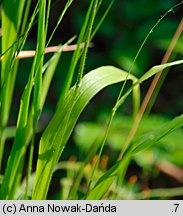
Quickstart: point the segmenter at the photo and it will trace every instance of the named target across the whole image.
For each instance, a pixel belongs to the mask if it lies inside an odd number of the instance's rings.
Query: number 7
[[[175,204],[173,205],[177,207],[175,207],[175,211],[176,213],[179,206],[179,204]]]

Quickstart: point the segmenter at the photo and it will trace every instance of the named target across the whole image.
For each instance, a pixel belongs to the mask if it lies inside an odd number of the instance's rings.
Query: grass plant
[[[5,163],[5,170],[1,169],[0,199],[46,199],[54,172],[61,167],[69,172],[72,166],[72,176],[66,180],[71,183],[68,187],[62,178],[61,180],[62,190],[66,192],[59,199],[101,199],[110,197],[110,192],[117,193],[115,189],[119,187],[119,191],[123,190],[124,184],[124,178],[130,162],[133,156],[147,148],[154,145],[160,140],[183,126],[183,115],[178,116],[168,122],[149,132],[137,137],[136,132],[145,111],[141,112],[140,101],[140,87],[144,82],[160,72],[173,66],[183,64],[183,60],[179,60],[170,62],[164,61],[162,64],[154,66],[146,72],[140,77],[133,76],[133,67],[146,42],[162,20],[173,11],[182,6],[183,2],[179,3],[166,12],[155,24],[151,29],[145,38],[136,55],[129,71],[125,71],[113,66],[102,66],[91,71],[85,74],[85,66],[87,63],[87,53],[92,40],[108,14],[115,0],[110,2],[102,16],[98,18],[98,12],[103,2],[102,0],[91,0],[87,8],[85,19],[78,35],[71,38],[63,44],[56,46],[56,50],[50,59],[46,60],[45,56],[54,35],[58,27],[63,20],[67,12],[75,1],[71,0],[66,1],[65,5],[51,34],[48,34],[50,14],[52,4],[51,0],[39,0],[36,5],[31,15],[31,1],[18,1],[4,0],[2,4],[2,19],[1,26],[2,30],[1,47],[1,68],[0,91],[0,169]],[[79,117],[86,106],[95,95],[107,86],[122,82],[122,86],[106,126],[100,135],[92,144],[86,160],[81,163],[75,162],[70,168],[69,161],[60,165],[59,160],[71,135]],[[134,122],[131,126],[131,132],[127,138],[115,163],[112,167],[105,171],[100,170],[99,165],[102,158],[103,150],[110,133],[114,119],[119,108],[125,103],[127,98],[132,94],[133,96],[133,116]],[[39,120],[42,113],[55,71],[61,57],[64,51],[68,51],[71,43],[77,40],[64,82],[60,96],[57,101],[56,110],[46,129],[41,132],[36,160],[36,170],[32,172],[37,134],[39,127]],[[30,33],[33,26],[37,28],[36,51],[31,53],[33,60],[31,68],[24,72],[28,74],[27,81],[21,96],[17,118],[17,122],[15,126],[9,127],[8,122],[10,115],[10,111],[12,107],[17,75],[19,72],[19,64],[20,58],[25,57],[25,51],[23,48],[27,41]],[[150,197],[143,196],[143,193],[138,193],[131,198],[148,198],[161,195],[163,193],[172,196],[178,193],[176,189],[168,190],[164,193],[165,189],[153,190]],[[13,143],[6,162],[3,156],[8,147],[6,147],[9,137],[13,138]],[[87,182],[83,192],[83,196],[79,198],[78,191],[80,190],[82,178],[85,178]],[[128,81],[132,83],[130,87],[125,92],[124,90]],[[97,153],[98,157],[93,165],[92,160]],[[177,43],[180,35],[173,41]],[[28,164],[26,159],[28,154]],[[25,169],[27,174],[23,174]],[[117,198],[121,197],[118,193]],[[99,20],[97,24],[95,20]],[[169,54],[171,55],[173,48]]]

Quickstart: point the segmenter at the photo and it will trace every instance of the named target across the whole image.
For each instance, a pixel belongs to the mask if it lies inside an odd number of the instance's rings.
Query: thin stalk
[[[30,58],[35,56],[36,52],[35,50],[22,50],[24,51],[20,51],[16,58],[19,59]],[[57,52],[60,47],[60,45],[56,46],[53,46],[45,48],[44,54],[47,54]],[[77,48],[77,44],[72,44],[74,45],[69,45],[65,46],[64,44],[64,49],[63,47],[62,52],[68,52],[75,51]],[[85,43],[81,44],[80,49],[83,49],[84,45],[84,44]],[[89,47],[91,46],[90,44]],[[75,40],[75,37],[74,38]]]
[[[46,47],[49,45],[55,33],[63,18],[65,14],[73,2],[73,0],[68,0],[60,16],[54,29],[49,39],[48,40],[47,45],[46,43]]]
[[[102,136],[98,136],[94,142],[92,144],[88,150],[86,154],[87,155],[85,160],[81,163],[80,167],[74,179],[73,178],[73,182],[69,193],[68,199],[77,199],[76,195],[77,189],[78,189],[83,176],[84,170],[84,169],[87,165],[92,159],[98,150],[100,146],[103,139],[102,140],[103,134]],[[91,179],[91,174],[90,177]],[[105,130],[104,131],[105,133]]]
[[[78,63],[79,59],[81,56],[80,44],[84,41],[84,39],[87,29],[91,13],[92,13],[93,3],[94,5],[94,0],[92,0],[89,6],[88,10],[86,14],[86,17],[80,32],[77,43],[77,48],[74,53],[72,58],[68,73],[64,84],[63,89],[60,96],[58,104],[58,108],[62,102],[65,96],[65,95],[71,86],[73,79],[75,69]]]
[[[95,165],[93,168],[91,176],[89,181],[88,190],[89,191],[93,178],[94,174],[99,163],[100,159],[106,140],[108,136],[109,130],[106,130],[106,132],[104,138],[102,142],[102,145],[100,149],[99,156]],[[100,20],[100,21],[95,28],[92,34],[91,33],[90,41],[91,41],[100,27],[104,20],[108,14],[111,8],[115,1],[116,0],[112,0],[108,7],[107,8],[104,14]],[[80,169],[80,173],[79,171],[78,174],[76,178],[77,182],[77,186],[78,186],[82,173],[83,170],[85,165],[87,164],[83,163]],[[73,188],[71,190],[72,195],[68,198],[73,197],[73,193],[75,196],[76,191],[74,185]],[[110,129],[109,124],[112,124],[113,117],[112,117],[109,122],[107,128],[108,129]],[[102,2],[102,0],[98,3],[98,6],[95,13],[98,11],[100,6]],[[81,80],[82,76],[80,73],[79,80]],[[86,47],[88,47],[87,45]],[[78,83],[79,85],[79,82]]]
[[[88,192],[90,191],[92,182],[93,182],[94,175],[99,164],[100,160],[103,150],[105,144],[110,130],[112,123],[115,113],[113,109],[112,112],[111,117],[108,123],[104,137],[104,139],[102,141],[101,147],[99,152],[97,160],[92,170],[91,175],[88,186]],[[87,194],[86,195],[87,197]]]
[[[145,44],[148,39],[153,32],[154,30],[159,24],[169,13],[173,11],[173,9],[177,7],[182,4],[183,4],[183,2],[181,2],[172,7],[171,9],[164,13],[164,15],[160,17],[160,18],[151,29],[145,38],[140,47],[133,61],[129,71],[127,75],[126,79],[123,84],[121,89],[114,107],[113,106],[114,114],[113,114],[114,116],[117,110],[121,104],[120,99],[122,98],[122,94],[124,90],[124,88],[126,84],[128,76],[131,74],[132,70],[137,59]],[[121,159],[123,155],[125,150],[126,150],[132,139],[135,134],[136,130],[137,130],[138,124],[140,121],[142,117],[142,111],[139,111],[139,112],[136,117],[133,125],[128,137],[120,154],[118,159],[120,160]],[[142,106],[140,110],[143,108]]]
[[[124,147],[120,153],[119,158],[120,160],[122,157],[124,152],[127,148],[128,146],[131,142],[134,136],[135,135],[141,120],[149,102],[155,89],[160,78],[162,73],[162,71],[160,71],[154,78],[145,97],[143,101],[140,109],[136,117],[132,127],[129,133],[125,143]],[[170,57],[175,46],[183,30],[183,19],[182,19],[172,40],[162,60],[162,64],[167,62]]]
[[[51,7],[51,0],[48,0],[47,10],[45,16],[45,28],[46,34],[47,36],[47,32],[49,24],[49,20]],[[46,43],[46,39],[45,37],[45,41]]]
[[[146,95],[145,101],[149,101],[148,102],[146,110],[146,113],[149,113],[156,99],[165,78],[167,74],[168,73],[162,73],[162,71],[161,71],[157,74],[156,74],[152,82]],[[162,60],[161,64],[168,62],[176,45],[183,31],[183,18],[182,18],[176,31],[168,48]]]
[[[182,2],[180,3],[179,3],[174,6],[169,10],[162,15],[155,24],[150,30],[145,38],[136,54],[134,59],[131,65],[125,81],[123,84],[119,94],[115,105],[116,110],[120,104],[119,103],[121,97],[129,75],[130,75],[132,71],[136,61],[140,54],[144,46],[148,39],[155,29],[159,24],[169,13],[174,11],[175,8],[182,4],[183,4],[183,2]]]
[[[107,16],[115,1],[116,0],[112,0],[106,10],[99,22],[95,28],[91,36],[91,39],[89,40],[92,40],[96,34],[96,31],[97,33],[99,29],[102,24]],[[101,4],[100,2],[99,5]]]
[[[28,17],[30,9],[31,4],[31,0],[27,0],[26,3],[25,12],[24,13],[24,17],[22,23],[20,34],[21,35],[23,35],[24,31],[26,28]]]
[[[83,73],[86,60],[87,53],[89,45],[91,35],[94,21],[96,14],[98,4],[98,0],[96,0],[94,4],[91,16],[89,23],[88,30],[86,36],[86,40],[84,44],[83,54],[82,54],[80,66],[79,70],[78,77],[76,84],[78,86],[81,81],[82,77],[83,77]]]

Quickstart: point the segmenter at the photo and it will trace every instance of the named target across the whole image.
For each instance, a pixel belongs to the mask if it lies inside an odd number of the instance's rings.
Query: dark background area
[[[94,46],[89,51],[85,68],[85,73],[97,67],[104,65],[114,65],[128,71],[135,56],[139,48],[149,31],[160,17],[175,4],[180,1],[166,0],[151,0],[147,1],[143,0],[116,0],[116,1],[106,19],[93,40]],[[168,14],[161,22],[150,36],[147,42],[142,50],[132,71],[133,74],[139,77],[152,66],[160,63],[181,19],[182,5],[174,11]],[[182,81],[183,79],[181,72],[182,66],[177,66],[173,73],[170,72],[153,108],[153,112],[161,112],[173,116],[180,114],[182,110],[183,100],[181,93],[183,89]],[[54,36],[51,45],[57,45],[65,42],[74,35],[79,34],[90,0],[84,0],[79,2],[75,1],[66,15]],[[63,85],[63,81],[68,70],[72,53],[65,53],[62,57],[50,90],[48,101],[51,109],[56,102]],[[95,108],[90,108],[90,112],[85,113],[90,114],[93,119],[96,114],[95,103],[98,108],[101,106],[104,108],[113,105],[119,91],[120,85],[109,88],[98,95],[95,102],[89,105]],[[66,1],[58,1],[53,1],[50,19],[50,22],[48,31],[50,35],[54,28]],[[28,59],[20,61],[22,72],[25,76],[20,75],[20,79],[18,79],[21,95],[21,87],[25,85],[27,78],[24,69],[31,66],[32,61]],[[26,44],[25,49],[35,49],[36,39],[36,24],[30,34],[28,43]],[[103,1],[103,2],[98,14],[95,24],[99,21],[110,1]],[[181,59],[183,49],[182,44],[178,47],[175,59]],[[146,92],[151,81],[149,79],[142,88],[142,96]]]

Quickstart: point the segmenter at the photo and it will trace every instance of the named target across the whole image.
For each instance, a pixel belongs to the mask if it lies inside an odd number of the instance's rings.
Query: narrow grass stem
[[[161,70],[158,74],[156,74],[149,88],[145,98],[144,99],[144,106],[146,105],[145,102],[146,101],[147,105],[146,114],[147,112],[149,113],[154,103],[160,89],[163,83],[163,80],[160,84],[160,79],[165,79],[165,77],[162,77],[163,75]],[[182,33],[183,29],[183,18],[182,18],[178,27],[167,50],[163,58],[161,63],[163,64],[167,62],[168,62],[169,59]],[[166,73],[165,76],[167,75]]]
[[[162,72],[161,70],[160,72],[156,74],[143,101],[139,111],[136,117],[132,127],[128,135],[124,146],[121,152],[120,151],[119,159],[121,159],[124,153],[128,146],[131,142],[134,136],[135,135],[141,120],[146,109],[150,100],[155,89],[159,79],[160,79]],[[167,62],[180,36],[183,30],[183,17],[182,19],[169,46],[162,60],[162,64]]]
[[[88,187],[88,192],[90,191],[92,182],[93,182],[94,175],[97,168],[99,164],[101,156],[102,156],[103,149],[105,144],[110,130],[113,120],[113,119],[115,115],[115,110],[112,110],[111,116],[107,126],[103,141],[102,142],[100,150],[98,156],[97,160],[93,168],[89,182]],[[86,195],[87,197],[87,194]]]
[[[153,32],[154,30],[159,24],[170,12],[174,11],[175,8],[182,4],[183,4],[183,2],[181,2],[175,5],[170,9],[163,14],[158,20],[153,27],[152,27],[142,43],[136,54],[134,59],[131,65],[125,81],[124,82],[122,86],[115,105],[116,109],[118,107],[118,103],[123,93],[124,89],[125,86],[129,75],[130,75],[132,71],[136,61],[142,50],[145,44],[150,36]]]
[[[91,15],[94,2],[94,0],[92,0],[87,11],[85,19],[79,35],[77,43],[77,48],[74,53],[72,57],[70,65],[63,88],[59,98],[58,107],[60,103],[61,104],[64,99],[65,96],[71,86],[73,79],[74,73],[79,60],[81,56],[80,45],[80,44],[84,42],[85,37],[87,30],[87,28]]]
[[[97,10],[98,2],[98,0],[96,0],[94,4],[92,12],[90,21],[89,22],[88,30],[87,31],[86,40],[84,44],[84,47],[82,56],[79,70],[78,77],[76,84],[78,86],[81,81],[81,78],[82,80],[85,65],[87,53],[90,41],[93,25],[95,18]]]
[[[95,28],[91,36],[91,39],[89,40],[92,40],[96,34],[96,31],[97,33],[100,27],[104,21],[109,12],[113,5],[115,1],[116,0],[112,0],[106,10],[99,22]],[[99,1],[99,7],[101,3]]]
[[[73,2],[73,0],[68,0],[60,16],[54,29],[52,33],[51,32],[51,36],[50,36],[46,45],[46,47],[48,47],[55,33],[63,18],[65,14]]]
[[[27,0],[25,8],[25,11],[23,20],[21,28],[20,35],[23,35],[24,31],[26,28],[28,17],[31,4],[31,0]]]

